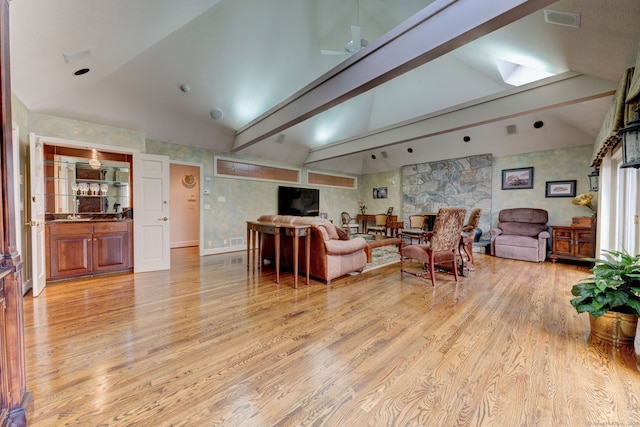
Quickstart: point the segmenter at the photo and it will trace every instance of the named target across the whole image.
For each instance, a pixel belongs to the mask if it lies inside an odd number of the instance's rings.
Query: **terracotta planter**
[[[627,314],[610,311],[597,318],[589,315],[591,330],[591,336],[612,344],[616,347],[624,345],[633,345],[638,322],[638,316],[631,314]]]
[[[640,372],[640,323],[638,323],[638,325],[636,329],[636,334],[634,343],[635,355],[637,364],[637,368]]]

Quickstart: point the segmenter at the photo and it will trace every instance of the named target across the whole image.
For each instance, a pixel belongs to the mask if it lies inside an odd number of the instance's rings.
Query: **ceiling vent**
[[[388,158],[388,155],[386,151],[382,151],[381,154],[383,158]]]
[[[511,125],[506,126],[506,131],[507,135],[510,135],[517,134],[517,129],[515,124],[511,124]]]
[[[87,58],[92,55],[91,54],[91,49],[87,49],[79,51],[72,53],[63,53],[63,57],[65,61],[67,64],[81,60]]]
[[[574,13],[557,11],[545,9],[544,12],[544,18],[546,23],[576,28],[580,27],[580,13]]]

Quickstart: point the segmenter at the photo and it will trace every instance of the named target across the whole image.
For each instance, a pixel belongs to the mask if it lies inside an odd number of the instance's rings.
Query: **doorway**
[[[175,162],[170,164],[170,214],[172,221],[170,241],[170,245],[171,249],[185,247],[200,246],[201,236],[201,164],[179,163]]]

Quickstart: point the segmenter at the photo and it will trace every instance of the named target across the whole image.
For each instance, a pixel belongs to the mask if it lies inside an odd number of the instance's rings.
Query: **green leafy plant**
[[[587,259],[595,264],[591,270],[592,274],[573,286],[571,292],[576,298],[571,299],[570,303],[575,307],[578,313],[588,312],[595,318],[599,317],[608,311],[640,315],[640,254],[632,256],[627,253],[618,251],[605,251],[605,259]]]

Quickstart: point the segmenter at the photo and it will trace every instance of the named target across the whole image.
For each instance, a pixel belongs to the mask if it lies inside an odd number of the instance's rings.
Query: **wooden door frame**
[[[0,188],[0,242],[2,246],[2,258],[0,262],[0,280],[5,314],[2,329],[3,341],[0,350],[0,361],[2,365],[0,381],[0,414],[0,425],[27,426],[27,413],[32,411],[33,395],[26,390],[25,356],[22,283],[23,265],[20,254],[16,247],[16,219],[14,205],[17,196],[14,169],[14,156],[13,127],[11,107],[10,49],[9,0],[2,0],[0,7],[0,119],[2,123],[2,134],[0,142],[0,172],[2,184]]]

